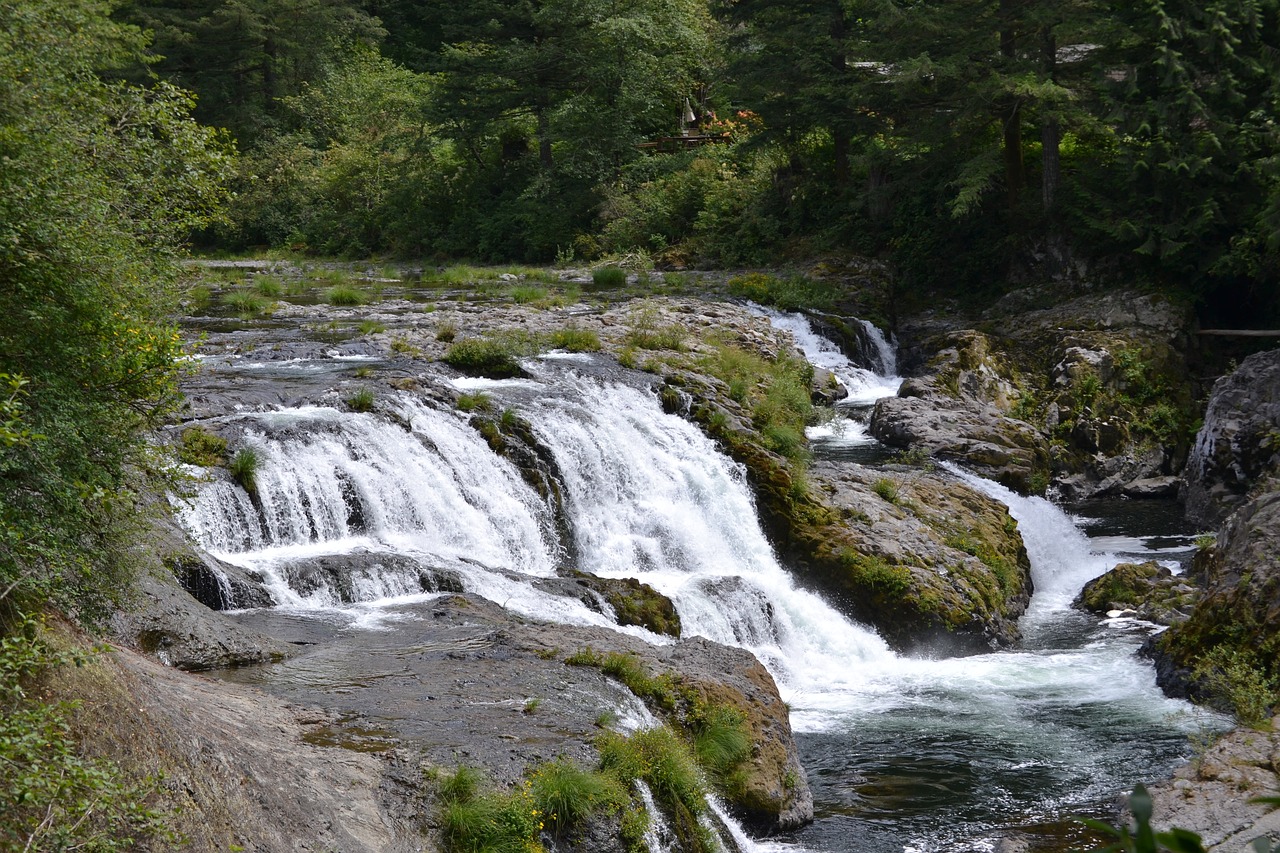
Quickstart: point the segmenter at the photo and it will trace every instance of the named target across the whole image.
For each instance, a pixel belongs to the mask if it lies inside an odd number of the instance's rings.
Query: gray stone
[[[1241,505],[1254,485],[1268,473],[1280,471],[1280,349],[1249,356],[1235,372],[1218,380],[1214,385],[1202,427],[1185,466],[1183,491],[1188,521],[1208,526],[1219,522],[1233,509]]]

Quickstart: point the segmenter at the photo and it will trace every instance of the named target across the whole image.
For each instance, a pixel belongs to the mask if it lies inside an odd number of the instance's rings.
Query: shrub
[[[554,347],[577,353],[599,351],[602,346],[599,337],[595,331],[576,327],[568,327],[552,333],[551,342]]]
[[[839,292],[837,285],[808,279],[802,276],[792,276],[781,278],[763,273],[751,273],[731,278],[728,283],[730,293],[737,296],[787,311],[795,311],[806,307],[829,311],[834,305]]]
[[[256,479],[261,462],[260,456],[254,448],[245,447],[240,449],[232,459],[228,466],[231,475],[247,492],[252,493],[256,492],[257,483]]]
[[[626,285],[626,273],[623,269],[613,266],[599,267],[592,271],[592,282],[595,287],[602,289],[617,289]]]
[[[499,378],[503,378],[521,375],[522,371],[509,346],[504,342],[491,339],[471,338],[452,344],[444,357],[444,361],[451,366],[463,372]]]
[[[193,426],[184,430],[181,435],[181,443],[178,449],[179,460],[185,463],[205,467],[210,467],[222,464],[222,455],[226,452],[227,444],[225,439],[210,432],[203,427]]]
[[[59,667],[86,663],[81,657],[53,650],[41,635],[41,625],[20,613],[5,626],[7,633],[0,637],[0,792],[0,851],[86,849],[104,852],[163,848],[146,842],[164,841],[163,849],[174,849],[179,840],[166,827],[168,815],[148,805],[157,780],[147,778],[134,785],[124,781],[118,767],[108,761],[83,756],[68,724],[72,703],[46,703],[27,693],[23,686],[44,672]]]
[[[362,291],[348,284],[339,284],[327,290],[325,295],[327,303],[337,306],[356,306],[365,304],[368,300],[367,295]]]
[[[367,387],[361,387],[354,392],[345,401],[352,410],[358,412],[368,412],[373,409],[376,400],[376,396],[373,390]]]
[[[898,486],[890,478],[882,477],[875,480],[872,486],[874,493],[884,500],[892,504],[899,504],[900,496]]]
[[[1193,678],[1212,702],[1231,711],[1242,725],[1258,727],[1266,724],[1277,701],[1277,680],[1268,676],[1252,651],[1220,645],[1212,648],[1197,661],[1192,674]]]

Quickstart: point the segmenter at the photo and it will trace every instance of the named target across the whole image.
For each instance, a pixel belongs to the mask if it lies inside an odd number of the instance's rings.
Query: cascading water
[[[831,449],[863,447],[875,443],[867,428],[867,409],[878,399],[896,394],[903,380],[897,373],[897,359],[894,347],[881,330],[868,321],[857,320],[861,327],[864,353],[862,365],[856,364],[836,344],[815,331],[810,321],[804,314],[777,310],[753,305],[753,310],[768,318],[773,327],[790,333],[805,356],[814,366],[830,371],[848,391],[848,395],[833,409],[831,418],[825,422],[807,429],[806,434],[814,444]]]
[[[818,821],[793,839],[810,849],[877,851],[990,849],[992,831],[1019,821],[1046,819],[1096,802],[1176,762],[1194,721],[1185,704],[1164,699],[1155,688],[1151,671],[1132,656],[1141,636],[1128,623],[1099,623],[1067,607],[1081,584],[1116,561],[1093,551],[1068,517],[1045,501],[1023,499],[960,471],[957,476],[1011,506],[1031,554],[1037,592],[1023,625],[1027,640],[1022,650],[957,659],[928,660],[897,657],[878,637],[795,584],[777,562],[759,525],[743,472],[692,425],[663,411],[652,393],[575,373],[573,361],[546,361],[529,365],[537,381],[487,383],[486,390],[521,414],[556,459],[574,548],[583,568],[601,576],[639,578],[671,597],[687,632],[752,650],[772,671],[788,701],[818,805]],[[430,409],[405,397],[398,402],[400,426],[376,417],[314,407],[245,416],[245,439],[260,455],[255,499],[227,480],[205,484],[184,514],[188,527],[211,553],[266,576],[279,603],[298,608],[334,608],[422,591],[415,570],[379,569],[345,599],[328,586],[303,592],[290,586],[290,566],[330,554],[395,555],[383,563],[447,569],[468,589],[523,614],[569,623],[611,625],[610,619],[575,600],[542,593],[531,582],[551,576],[565,555],[549,506],[459,416]]]

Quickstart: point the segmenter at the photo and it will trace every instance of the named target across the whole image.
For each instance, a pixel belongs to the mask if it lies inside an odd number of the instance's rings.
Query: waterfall
[[[855,364],[834,342],[815,332],[809,319],[802,313],[784,312],[753,305],[753,310],[769,319],[771,324],[776,328],[790,332],[800,349],[811,363],[834,374],[850,394],[841,404],[859,406],[869,405],[882,397],[895,396],[903,380],[897,373],[897,361],[894,347],[874,324],[864,320],[857,320],[862,330],[866,352],[863,365]]]
[[[778,562],[760,527],[743,468],[724,456],[695,426],[662,411],[653,394],[565,372],[556,377],[557,396],[534,399],[522,409],[542,443],[551,449],[564,480],[567,503],[580,560],[585,569],[606,577],[635,577],[662,592],[674,601],[686,632],[751,650],[786,687],[803,690],[858,661],[894,657],[879,636],[849,620],[814,594],[800,589]]]

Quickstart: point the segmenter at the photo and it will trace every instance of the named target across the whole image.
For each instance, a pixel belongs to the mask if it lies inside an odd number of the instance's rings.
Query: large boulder
[[[1122,563],[1086,584],[1074,603],[1077,607],[1098,614],[1108,614],[1118,611],[1129,611],[1141,619],[1166,626],[1186,621],[1201,592],[1187,577],[1173,574],[1171,570],[1153,561],[1140,563]]]
[[[890,445],[915,448],[955,460],[1022,492],[1038,492],[1051,484],[1068,501],[1103,495],[1158,497],[1170,494],[1187,447],[1187,427],[1194,415],[1184,355],[1191,321],[1186,311],[1156,297],[1130,293],[1082,294],[1064,301],[1057,288],[1038,287],[1009,294],[979,318],[936,309],[908,319],[899,332],[906,346],[902,360],[916,376],[904,384],[897,399],[880,400],[872,424],[873,434]]]
[[[1197,436],[1183,474],[1183,492],[1188,520],[1209,527],[1219,522],[1230,512],[1244,503],[1250,491],[1264,475],[1280,471],[1280,349],[1251,355],[1233,373],[1218,380],[1213,388],[1202,427]]]

